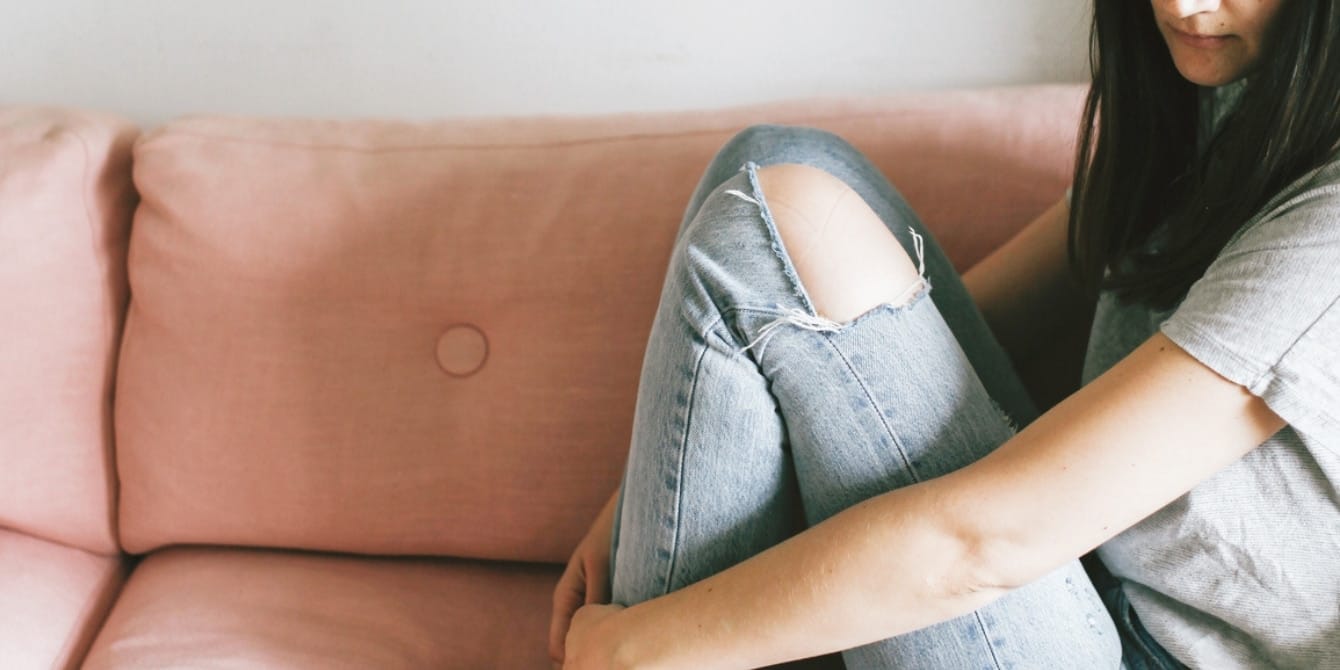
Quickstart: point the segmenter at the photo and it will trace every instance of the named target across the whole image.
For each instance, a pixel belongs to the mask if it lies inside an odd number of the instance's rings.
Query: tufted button
[[[483,332],[477,327],[471,324],[462,323],[449,326],[438,341],[436,353],[438,364],[446,374],[458,377],[464,377],[472,375],[480,369],[486,361],[488,353],[488,342]]]

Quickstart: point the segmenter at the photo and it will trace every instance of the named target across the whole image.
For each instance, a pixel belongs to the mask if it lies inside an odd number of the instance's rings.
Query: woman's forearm
[[[980,588],[973,582],[977,571],[970,544],[951,530],[953,523],[935,511],[934,486],[917,485],[879,496],[856,506],[728,570],[671,594],[636,605],[607,620],[609,637],[621,645],[614,656],[633,668],[733,668],[756,667],[858,646],[929,625],[976,609],[1005,593],[1000,588]]]

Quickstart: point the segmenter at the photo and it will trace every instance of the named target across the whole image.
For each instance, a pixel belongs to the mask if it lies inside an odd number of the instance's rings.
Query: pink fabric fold
[[[83,658],[125,579],[126,568],[122,558],[97,554],[61,545],[11,531],[0,529],[0,666],[7,668],[77,668]]]

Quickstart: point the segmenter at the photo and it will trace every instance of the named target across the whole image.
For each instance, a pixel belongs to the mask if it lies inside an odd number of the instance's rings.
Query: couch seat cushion
[[[207,664],[210,668],[359,668],[548,668],[545,644],[551,593],[560,571],[554,566],[490,564],[441,559],[367,558],[262,550],[175,548],[152,553],[137,567],[89,655],[85,668],[182,668]]]
[[[125,578],[124,560],[120,557],[99,555],[0,528],[0,668],[76,668],[101,624]]]

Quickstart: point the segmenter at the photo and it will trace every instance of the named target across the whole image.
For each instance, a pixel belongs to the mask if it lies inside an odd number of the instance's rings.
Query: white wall
[[[1086,76],[1087,2],[1077,0],[611,0],[0,0],[0,103],[52,103],[107,109],[149,126],[188,112],[218,112],[274,115],[432,117],[491,114],[576,113],[705,107],[817,95],[888,92],[909,89],[1079,80]]]

